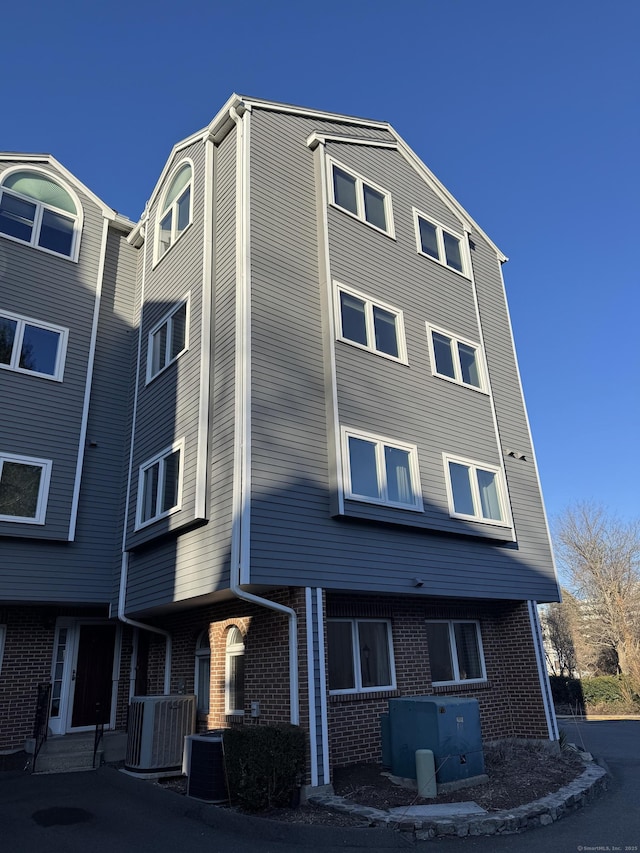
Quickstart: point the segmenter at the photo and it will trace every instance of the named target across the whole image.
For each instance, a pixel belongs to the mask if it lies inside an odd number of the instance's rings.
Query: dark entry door
[[[96,722],[109,723],[111,708],[113,663],[114,659],[116,626],[112,624],[80,625],[77,659],[75,673],[75,684],[71,727],[94,726]]]

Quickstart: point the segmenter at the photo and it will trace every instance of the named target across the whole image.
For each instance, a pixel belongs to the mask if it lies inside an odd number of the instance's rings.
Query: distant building
[[[37,683],[52,683],[49,729],[59,736],[94,726],[97,702],[106,727],[123,729],[132,695],[196,692],[200,728],[291,720],[310,733],[309,783],[328,784],[332,767],[380,757],[379,719],[390,697],[431,693],[478,698],[484,737],[557,737],[535,604],[559,597],[501,276],[503,254],[388,124],[233,96],[208,126],[175,146],[137,225],[114,213],[50,156],[7,154],[0,158],[0,388],[4,405],[0,428],[0,622],[5,651],[0,676],[0,748],[19,748],[32,733]]]

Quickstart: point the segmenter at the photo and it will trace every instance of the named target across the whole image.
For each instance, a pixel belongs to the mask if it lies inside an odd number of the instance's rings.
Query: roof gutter
[[[229,115],[237,128],[236,149],[236,369],[235,382],[236,392],[235,447],[233,485],[233,513],[230,572],[230,591],[240,600],[286,615],[288,619],[290,698],[290,723],[299,726],[299,679],[297,645],[297,615],[293,609],[277,602],[256,595],[242,588],[242,583],[248,583],[250,563],[250,441],[251,413],[250,409],[251,375],[249,225],[249,161],[248,128],[242,117],[247,110],[242,104],[230,106]]]

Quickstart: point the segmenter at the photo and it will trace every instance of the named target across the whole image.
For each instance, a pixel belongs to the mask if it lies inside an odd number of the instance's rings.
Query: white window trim
[[[391,195],[389,191],[353,170],[332,157],[327,156],[328,167],[327,171],[329,202],[331,206],[345,214],[363,223],[374,230],[395,240],[395,233]],[[356,197],[357,215],[338,204],[335,199],[333,170],[334,166],[356,180]],[[387,229],[382,229],[370,222],[365,217],[364,194],[363,186],[365,184],[383,196],[384,202],[385,218],[387,225]]]
[[[424,621],[428,624],[445,624],[448,626],[449,638],[449,647],[454,675],[454,679],[447,681],[432,681],[432,686],[441,686],[480,683],[486,682],[487,678],[485,660],[483,649],[480,621],[471,619],[456,619],[450,620],[428,619]],[[458,624],[471,624],[475,625],[482,676],[480,678],[468,679],[461,679],[460,676],[454,627]]]
[[[51,476],[52,466],[52,460],[28,457],[2,452],[0,455],[0,478],[1,480],[3,462],[5,461],[34,466],[39,466],[42,470],[39,486],[36,509],[36,513],[34,517],[27,517],[7,515],[0,514],[0,521],[15,523],[44,525],[46,516],[47,502]]]
[[[181,357],[189,348],[190,306],[191,291],[188,291],[185,296],[150,329],[147,338],[147,351],[146,374],[145,386],[147,385],[159,376]],[[153,336],[166,324],[170,327],[173,316],[181,309],[183,305],[186,305],[185,328],[185,344],[183,348],[175,357],[170,359],[156,373],[152,373]],[[171,341],[168,333],[166,345],[168,351],[170,351]]]
[[[414,207],[413,212],[417,251],[422,256],[434,262],[467,280],[471,279],[470,271],[471,267],[468,242],[464,235],[440,223],[431,216],[426,214]],[[438,246],[439,258],[435,258],[423,251],[419,225],[420,217],[436,228],[436,237]],[[459,241],[461,259],[463,270],[458,270],[446,263],[446,256],[444,244],[443,232],[446,232]]]
[[[138,487],[135,530],[143,529],[163,518],[167,517],[181,510],[185,459],[184,451],[185,447],[185,439],[181,438],[152,457],[148,459],[139,466]],[[169,509],[143,521],[141,519],[143,503],[143,493],[144,475],[146,470],[178,450],[180,451],[180,463],[178,481],[178,493],[177,504]],[[163,480],[161,475],[158,488],[158,494],[161,494],[161,487]],[[165,466],[161,466],[162,473]]]
[[[154,244],[153,269],[164,258],[179,241],[184,234],[188,231],[193,223],[194,167],[193,161],[188,157],[178,162],[167,178],[164,192],[156,209],[155,235]],[[165,200],[178,172],[187,163],[191,169],[191,177],[187,183],[173,201],[167,207]],[[176,235],[177,215],[177,203],[183,196],[188,187],[190,192],[189,211],[189,222],[180,233]],[[160,251],[160,225],[170,208],[173,210],[172,220],[171,243],[164,251]]]
[[[211,650],[209,632],[209,627],[202,630],[196,639],[195,658],[194,687],[194,692],[196,696],[196,705],[199,697],[199,693],[203,685],[200,684],[200,660],[207,659],[209,663],[209,695],[206,699],[207,705],[206,713],[208,714],[211,706],[210,695]],[[206,637],[208,645],[203,648],[200,644],[201,640]],[[204,710],[199,713],[205,713]]]
[[[225,644],[225,683],[224,687],[225,701],[225,715],[232,716],[244,716],[244,709],[231,709],[229,698],[231,678],[230,667],[230,657],[245,656],[245,647],[244,636],[239,626],[235,625],[230,627],[227,633],[227,640]],[[239,631],[243,639],[242,643],[228,644],[228,638],[233,627]]]
[[[432,375],[436,377],[464,387],[477,392],[488,394],[487,368],[483,350],[480,344],[462,337],[440,327],[435,326],[427,322],[426,324]],[[455,378],[450,377],[437,371],[434,345],[432,336],[434,332],[450,338],[452,342],[459,343],[475,349],[477,365],[480,381],[480,387],[464,382],[462,376],[458,348],[455,348],[454,366]]]
[[[63,378],[64,367],[69,333],[68,329],[0,309],[0,318],[5,318],[17,322],[16,330],[11,361],[9,364],[0,364],[0,369],[9,370],[35,377],[61,382]],[[54,372],[53,374],[44,373],[20,367],[19,363],[25,324],[33,326],[59,334],[59,342]]]
[[[23,245],[27,245],[39,251],[77,263],[79,255],[80,239],[83,223],[83,208],[77,195],[68,184],[60,180],[58,176],[31,164],[22,164],[4,172],[0,181],[0,199],[5,192],[21,200],[36,206],[36,210],[31,237],[29,241],[1,232],[0,237]],[[57,184],[69,194],[76,207],[76,215],[38,200],[9,188],[5,188],[4,182],[10,174],[24,171],[40,173],[43,177]],[[40,234],[40,228],[44,209],[73,220],[74,224],[71,250],[69,254],[60,253],[38,245],[37,240]]]
[[[408,360],[404,327],[404,319],[402,311],[379,300],[374,299],[355,289],[334,280],[334,303],[336,334],[336,339],[352,346],[399,363],[408,364]],[[373,315],[373,308],[378,307],[396,316],[396,332],[399,356],[397,357],[379,350],[375,346],[363,345],[343,335],[342,328],[342,316],[340,298],[341,291],[365,302],[365,309],[367,336],[368,340],[375,342],[375,333]]]
[[[418,512],[423,512],[423,503],[418,458],[417,446],[382,436],[343,426],[341,430],[345,498],[350,500]],[[376,444],[376,467],[382,494],[380,499],[364,496],[353,492],[351,488],[351,463],[349,451],[349,437],[361,439]],[[388,500],[384,497],[387,491],[386,482],[386,469],[384,457],[384,450],[385,446],[407,451],[409,455],[409,463],[412,493],[415,499],[415,504],[407,504]]]
[[[355,686],[351,688],[329,690],[330,695],[342,695],[372,693],[396,689],[396,678],[393,641],[391,620],[382,618],[335,617],[337,618],[327,618],[327,622],[341,622],[351,624],[353,662]],[[381,623],[387,624],[387,637],[391,683],[387,685],[378,685],[371,687],[363,687],[361,667],[359,652],[359,634],[357,624],[366,622]]]
[[[504,471],[500,466],[489,464],[454,455],[443,453],[443,460],[445,475],[445,479],[449,509],[449,513],[452,518],[457,518],[484,524],[508,528],[512,528],[512,520]],[[471,476],[471,488],[473,501],[477,514],[472,515],[456,512],[454,505],[453,490],[450,475],[449,462],[458,463],[471,468],[474,473],[478,470],[488,471],[496,475],[496,488],[502,514],[502,520],[488,519],[479,514],[481,505],[477,480],[477,476]]]

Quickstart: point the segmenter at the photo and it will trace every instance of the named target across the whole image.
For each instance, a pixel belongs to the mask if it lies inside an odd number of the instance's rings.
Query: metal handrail
[[[101,719],[101,707],[99,701],[96,704],[96,723],[94,737],[93,760],[92,765],[95,770],[96,758],[99,746],[104,734],[104,723]]]
[[[42,683],[37,685],[37,698],[33,732],[34,748],[32,766],[32,772],[34,772],[38,755],[43,745],[47,741],[50,709],[51,692],[52,688],[51,683]]]

